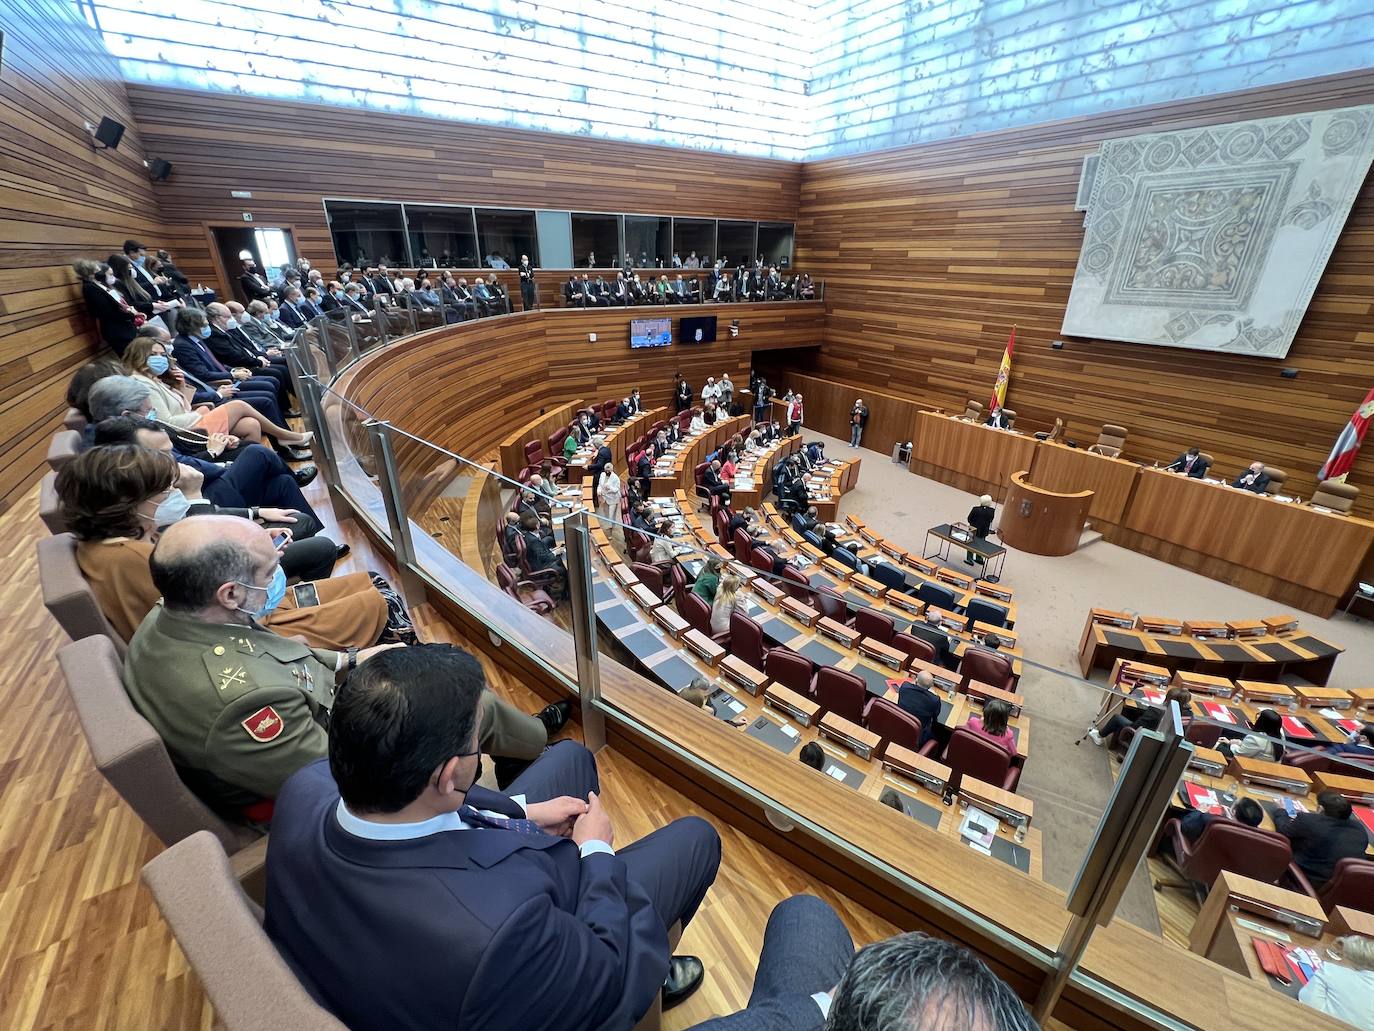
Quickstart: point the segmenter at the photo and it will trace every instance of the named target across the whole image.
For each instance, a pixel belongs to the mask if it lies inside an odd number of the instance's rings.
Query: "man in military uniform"
[[[228,516],[205,516],[175,523],[160,537],[151,559],[152,578],[164,599],[144,620],[131,641],[124,669],[124,683],[134,705],[159,733],[182,774],[202,798],[221,809],[263,822],[270,816],[269,801],[296,770],[328,753],[325,727],[336,687],[356,664],[393,645],[341,652],[318,649],[260,628],[256,621],[279,603],[286,589],[279,555],[265,529],[245,519]],[[484,752],[509,759],[533,760],[566,721],[570,705],[560,701],[529,717],[487,692],[479,741]]]

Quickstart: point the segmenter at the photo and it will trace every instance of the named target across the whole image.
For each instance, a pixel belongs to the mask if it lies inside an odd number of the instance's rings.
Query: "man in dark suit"
[[[721,475],[721,464],[719,460],[715,460],[708,463],[703,473],[701,484],[710,495],[721,497],[722,504],[729,506],[731,494],[731,486]]]
[[[924,746],[933,736],[935,723],[938,723],[941,710],[941,701],[934,691],[934,678],[928,671],[919,671],[914,682],[907,681],[898,690],[898,703],[899,707],[921,721],[922,731],[919,746]]]
[[[285,359],[270,359],[259,354],[251,339],[243,333],[226,305],[215,302],[205,307],[212,333],[205,339],[204,343],[221,363],[231,368],[240,367],[248,369],[254,377],[273,382],[278,403],[284,412],[288,410],[291,387],[290,375]]]
[[[798,511],[791,519],[793,529],[799,533],[815,530],[818,524],[818,513],[816,507],[812,506],[803,511]]]
[[[459,322],[476,317],[476,306],[467,291],[465,285],[460,288],[459,284],[450,273],[445,273],[441,287],[441,297],[447,309],[458,316]]]
[[[1270,482],[1270,478],[1264,470],[1264,465],[1260,462],[1252,462],[1244,473],[1240,474],[1232,483],[1232,487],[1248,490],[1258,494],[1265,494]]]
[[[1318,892],[1327,883],[1340,859],[1363,857],[1368,840],[1363,825],[1354,817],[1350,801],[1337,790],[1329,789],[1320,792],[1317,797],[1319,812],[1290,816],[1278,805],[1267,806],[1274,823],[1274,829],[1291,841],[1294,861]]]
[[[629,400],[632,415],[637,415],[643,412],[639,388],[635,387],[632,391]]]
[[[693,398],[693,390],[681,372],[677,372],[674,396],[675,410],[679,414],[691,407]]]
[[[284,412],[279,402],[276,381],[254,375],[248,368],[227,365],[220,361],[206,345],[206,335],[201,331],[209,329],[204,311],[194,308],[183,308],[178,311],[176,321],[177,335],[172,342],[173,354],[184,374],[219,391],[222,397],[235,397],[248,403],[270,421],[280,426],[285,424]],[[230,394],[222,393],[225,387],[235,388]]]
[[[615,415],[615,421],[618,423],[624,423],[634,416],[634,410],[631,405],[631,401],[628,397],[623,399],[618,403]]]
[[[267,300],[275,297],[275,293],[267,282],[257,270],[256,262],[250,258],[243,258],[241,262],[241,273],[239,279],[240,285],[249,301],[254,300]]]
[[[523,310],[528,311],[533,310],[536,305],[536,289],[534,277],[534,271],[529,261],[528,255],[522,254],[518,270]]]
[[[925,617],[926,623],[913,623],[907,632],[913,636],[925,641],[933,646],[936,652],[936,662],[945,668],[954,669],[959,662],[953,654],[950,639],[941,627],[938,613],[927,610]]]
[[[304,296],[299,287],[289,286],[283,292],[283,297],[278,309],[278,319],[285,325],[294,330],[305,326],[310,316],[306,312],[304,308]]]
[[[988,416],[985,423],[988,426],[1000,429],[1009,429],[1011,424],[1010,420],[1000,406],[995,406]]]
[[[1208,468],[1207,462],[1201,457],[1199,448],[1191,447],[1177,458],[1172,463],[1165,467],[1168,471],[1182,472],[1190,478],[1203,478]]]
[[[387,650],[359,665],[336,695],[329,732],[329,757],[293,774],[277,797],[269,852],[265,928],[286,960],[323,1003],[350,1027],[480,1027],[488,1031],[537,1027],[631,1027],[663,991],[666,1006],[684,1000],[703,978],[699,959],[669,956],[668,927],[691,920],[716,874],[721,846],[713,827],[696,817],[679,820],[615,852],[611,822],[602,807],[594,758],[571,740],[555,744],[509,785],[514,797],[478,787],[478,726],[484,677],[477,659],[454,646],[439,644]]]
[[[485,283],[483,277],[477,277],[472,292],[472,296],[483,315],[490,315],[499,313],[499,302]]]
[[[569,306],[583,307],[587,304],[587,300],[583,292],[581,284],[575,274],[571,274],[564,288],[565,300]]]

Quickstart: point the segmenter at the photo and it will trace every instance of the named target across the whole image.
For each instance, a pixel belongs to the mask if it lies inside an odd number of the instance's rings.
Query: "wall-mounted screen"
[[[642,319],[632,320],[630,325],[631,343],[632,348],[663,347],[671,344],[671,320],[666,318],[661,319]]]
[[[678,343],[708,343],[716,340],[717,324],[717,316],[682,317],[679,322],[678,337]]]

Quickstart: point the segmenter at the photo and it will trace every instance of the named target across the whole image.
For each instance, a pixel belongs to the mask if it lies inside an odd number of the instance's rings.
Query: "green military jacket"
[[[310,647],[248,624],[213,624],[165,610],[161,601],[148,613],[131,640],[122,678],[134,706],[156,729],[186,781],[207,801],[230,810],[275,796],[289,775],[327,753],[327,736],[323,724],[334,698],[339,653]]]

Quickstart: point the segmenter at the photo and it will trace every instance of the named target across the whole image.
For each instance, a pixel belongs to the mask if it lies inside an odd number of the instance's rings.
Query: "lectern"
[[[1029,471],[1024,470],[1012,473],[999,525],[1000,538],[1007,546],[1030,553],[1051,556],[1067,555],[1076,550],[1094,495],[1091,490],[1069,493],[1046,490],[1029,483]]]

